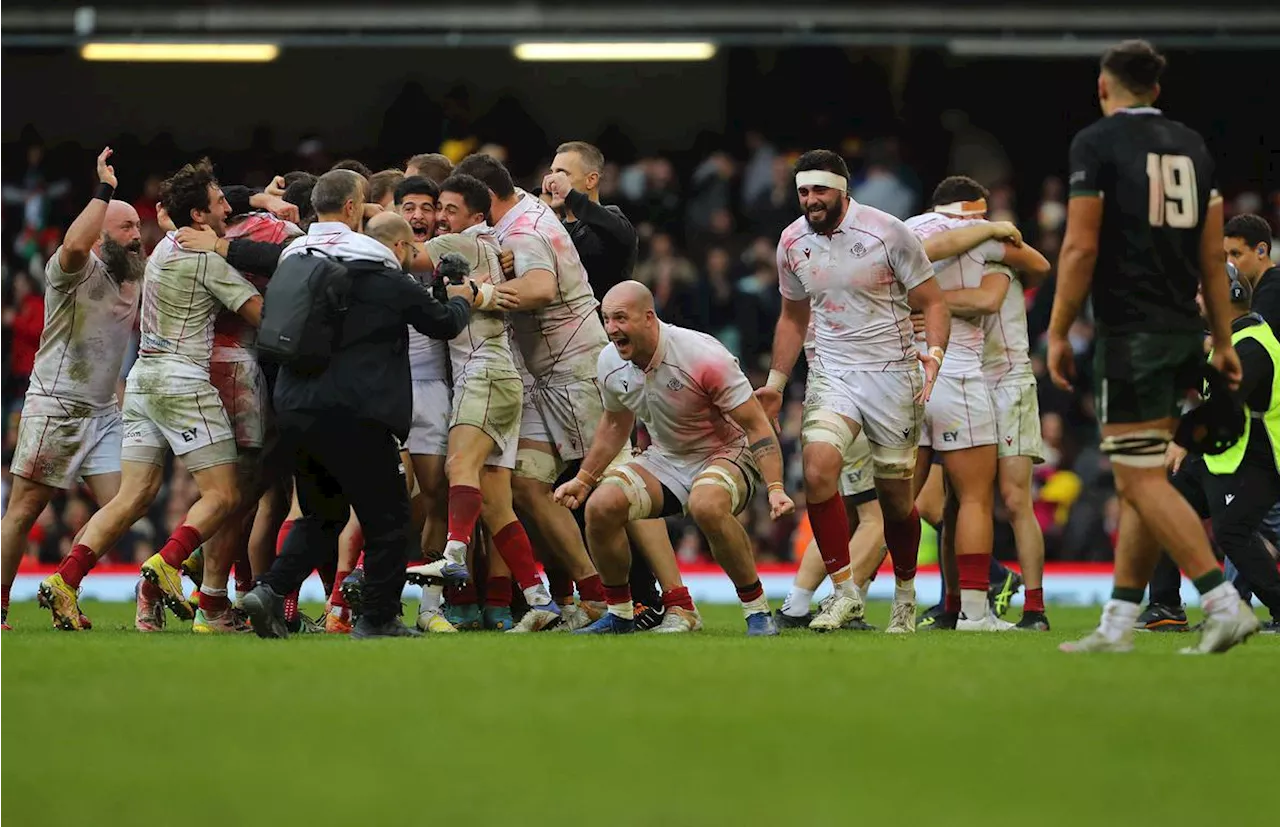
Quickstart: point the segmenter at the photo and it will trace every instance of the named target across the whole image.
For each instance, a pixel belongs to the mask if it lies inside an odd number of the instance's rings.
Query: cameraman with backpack
[[[358,638],[417,635],[398,621],[408,545],[409,505],[396,440],[407,435],[411,411],[407,324],[432,338],[451,339],[467,326],[472,306],[494,288],[469,281],[445,287],[447,298],[443,303],[405,271],[417,252],[411,228],[398,214],[381,214],[370,220],[367,236],[356,231],[363,217],[363,181],[349,171],[337,170],[320,177],[311,195],[318,220],[284,251],[268,292],[259,349],[282,364],[274,395],[281,441],[292,448],[298,499],[302,512],[271,569],[242,601],[259,637],[286,637],[283,597],[298,588],[319,561],[336,556],[339,536],[353,508],[364,531],[366,580],[362,614],[352,634]]]

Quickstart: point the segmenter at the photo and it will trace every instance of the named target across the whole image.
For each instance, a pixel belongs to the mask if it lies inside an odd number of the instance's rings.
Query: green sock
[[[1144,589],[1138,588],[1126,588],[1115,586],[1110,599],[1127,602],[1141,605]]]
[[[1222,584],[1225,582],[1224,574],[1221,569],[1215,567],[1205,574],[1193,581],[1198,593],[1202,595]]]

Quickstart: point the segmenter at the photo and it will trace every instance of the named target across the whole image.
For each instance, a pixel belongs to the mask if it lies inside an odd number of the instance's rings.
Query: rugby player
[[[1213,163],[1200,135],[1154,108],[1166,60],[1144,41],[1128,40],[1108,50],[1102,58],[1097,87],[1103,118],[1074,136],[1070,153],[1070,201],[1049,332],[1048,366],[1054,383],[1071,391],[1076,367],[1068,333],[1086,297],[1092,294],[1098,332],[1094,370],[1096,406],[1102,430],[1101,450],[1111,458],[1121,509],[1112,597],[1105,605],[1099,627],[1082,640],[1061,645],[1068,652],[1130,651],[1144,590],[1163,546],[1197,587],[1207,616],[1200,641],[1190,652],[1224,652],[1258,630],[1258,619],[1220,570],[1196,513],[1171,485],[1165,473],[1164,456],[1185,398],[1200,389],[1204,367],[1202,326],[1195,299],[1198,283],[1202,290],[1213,346],[1211,363],[1233,387],[1241,380],[1241,364],[1233,345],[1227,280],[1223,250],[1223,204],[1213,187]]]
[[[539,577],[529,540],[512,507],[511,478],[519,437],[523,382],[515,366],[502,310],[507,296],[494,288],[503,282],[497,242],[485,221],[490,202],[487,185],[468,175],[458,173],[445,180],[440,187],[439,215],[451,232],[432,239],[426,249],[433,262],[440,262],[446,254],[461,255],[468,263],[473,278],[482,279],[490,297],[479,302],[465,330],[448,343],[453,375],[453,405],[448,424],[448,453],[444,468],[448,479],[448,531],[443,565],[433,562],[410,568],[408,573],[426,575],[451,564],[465,569],[467,552],[478,517],[483,520],[501,556],[516,578],[535,617],[530,624],[540,627],[557,620],[559,613]],[[457,631],[441,614],[443,585],[426,585],[417,620],[418,629],[429,632]]]
[[[248,536],[265,484],[277,481],[263,477],[263,453],[270,405],[266,378],[258,363],[256,348],[257,330],[237,314],[223,308],[215,320],[210,377],[230,421],[237,445],[240,506],[228,518],[222,528],[203,545],[203,572],[199,579],[199,589],[225,594],[232,564],[237,568],[237,594],[244,595],[252,585],[252,574],[262,574],[270,565],[270,559],[259,559],[256,571],[250,572]],[[299,227],[263,211],[237,217],[227,225],[225,239],[245,238],[272,244],[285,244],[303,233]],[[146,582],[139,590],[136,627],[147,631],[148,624],[163,625],[164,614],[154,586]],[[233,613],[210,616],[197,608],[193,630],[199,633],[248,631]],[[265,290],[268,278],[260,274],[243,273],[259,291]],[[287,489],[277,503],[275,496],[268,506],[281,508]],[[279,516],[267,515],[270,522],[279,523]]]
[[[262,299],[253,285],[216,255],[181,249],[170,232],[157,246],[148,262],[143,280],[139,356],[128,375],[123,413],[122,474],[119,493],[90,519],[61,570],[40,583],[40,592],[57,625],[65,629],[81,628],[75,604],[75,587],[100,553],[109,548],[144,514],[158,493],[169,452],[179,455],[202,495],[159,551],[142,564],[142,576],[159,589],[168,608],[184,620],[194,615],[183,594],[180,565],[205,539],[212,536],[235,509],[239,499],[234,432],[210,376],[214,320],[220,307],[230,308],[255,327],[260,323]],[[207,160],[184,167],[162,185],[162,202],[170,219],[178,226],[208,227],[223,235],[230,208]],[[225,591],[211,587],[200,591],[199,607],[207,617],[219,618],[231,609]]]
[[[132,205],[112,198],[118,180],[110,160],[114,151],[108,146],[97,156],[97,185],[93,197],[67,230],[63,242],[45,266],[45,322],[23,406],[15,450],[10,466],[13,481],[6,510],[0,523],[0,544],[3,548],[3,610],[6,629],[10,590],[19,569],[31,527],[59,489],[71,489],[82,479],[98,504],[112,500],[120,486],[120,447],[123,431],[116,395],[117,382],[137,312],[139,285],[145,265],[140,220]],[[61,566],[59,577],[74,592],[92,560],[82,559]],[[88,629],[87,620],[72,606],[79,625]]]
[[[712,553],[733,582],[742,604],[749,636],[778,635],[754,562],[750,540],[736,515],[748,504],[761,477],[766,481],[772,519],[793,512],[794,506],[782,484],[782,456],[771,425],[734,357],[712,336],[660,322],[656,315],[651,292],[639,282],[625,281],[604,296],[603,314],[611,343],[599,354],[597,376],[606,406],[586,456],[575,477],[556,490],[556,500],[572,510],[586,501],[588,537],[593,555],[607,577],[607,614],[577,634],[627,633],[634,631],[634,608],[629,589],[630,552],[624,528],[629,521],[688,513],[707,537]],[[612,461],[627,444],[637,417],[642,417],[653,443],[640,455],[611,468]]]
[[[605,603],[605,593],[571,512],[552,498],[553,484],[574,464],[580,464],[604,408],[596,379],[596,361],[606,342],[596,300],[571,238],[553,212],[537,198],[516,189],[505,166],[488,155],[471,155],[456,168],[483,181],[491,192],[490,216],[494,233],[504,248],[514,254],[515,278],[509,282],[517,294],[510,325],[526,385],[514,479],[512,485],[516,509],[546,554],[556,556],[578,585],[579,594],[586,605]],[[527,631],[529,626],[523,619],[516,629]]]
[[[865,600],[865,589],[883,557],[883,517],[876,497],[873,477],[870,472],[871,456],[865,433],[859,433],[844,460],[840,477],[840,492],[852,530],[849,551],[855,584]],[[791,588],[780,610],[775,616],[780,629],[808,627],[814,617],[810,607],[814,594],[826,577],[826,571],[815,540],[811,540],[804,550]],[[819,370],[814,352],[814,324],[811,318],[806,334],[804,348],[811,383],[815,381],[814,371]],[[843,624],[841,628],[860,631],[874,630],[859,613]],[[891,622],[887,632],[898,633],[914,631],[914,623],[908,629]]]
[[[1042,275],[1048,272],[1049,262],[1025,244],[1017,246],[992,238],[958,255],[935,259],[935,274],[952,315],[950,355],[927,404],[915,479],[922,485],[927,478],[932,453],[938,452],[958,505],[953,541],[947,544],[956,554],[956,581],[948,581],[943,614],[936,619],[933,629],[955,628],[964,631],[1001,631],[1014,628],[988,609],[989,573],[993,538],[994,498],[998,458],[997,414],[982,368],[985,349],[984,316],[998,310],[1010,294],[1012,271],[1001,262]],[[953,231],[985,216],[987,191],[964,175],[944,179],[934,191],[931,211],[907,220],[907,224],[922,240]],[[1043,566],[1043,539],[1033,579],[1038,590]],[[1034,380],[1029,390],[1021,389],[1035,399]],[[1030,461],[1026,465],[1029,485]]]
[[[806,392],[803,432],[803,464],[809,516],[824,564],[833,582],[835,597],[811,622],[810,629],[832,631],[862,612],[863,601],[854,583],[849,554],[849,521],[838,489],[841,467],[858,433],[865,429],[870,446],[877,493],[884,517],[885,537],[895,568],[895,604],[915,604],[914,582],[921,521],[914,507],[912,481],[923,412],[945,352],[951,318],[921,243],[900,220],[848,198],[848,169],[838,153],[813,149],[800,157],[795,166],[797,191],[805,215],[784,230],[776,251],[783,308],[775,332],[770,375],[765,387],[755,391],[771,419],[777,418],[788,376],[800,353],[811,313],[815,318],[815,355],[820,377]],[[911,308],[925,312],[928,352],[914,349]]]
[[[598,187],[604,168],[604,156],[595,145],[581,141],[569,141],[559,146],[543,185],[548,204],[561,217],[591,281],[593,292],[602,295],[619,282],[630,279],[636,263],[638,244],[636,231],[621,209],[615,205],[600,205]],[[701,628],[701,619],[682,580],[665,520],[645,520],[628,523],[626,531],[634,549],[630,584],[635,598],[642,606],[637,618],[638,627],[645,630],[665,623],[668,631],[692,631]],[[557,582],[548,569],[553,596],[557,596]],[[575,515],[586,529],[582,512],[575,510]],[[661,586],[660,596],[655,583],[655,575]],[[575,617],[569,625],[584,619]],[[680,611],[668,613],[674,607]]]
[[[444,340],[431,339],[411,327],[409,331],[410,369],[413,386],[413,412],[410,431],[405,446],[410,457],[413,475],[422,497],[425,522],[420,538],[422,551],[428,560],[438,560],[444,552],[449,515],[445,464],[448,451],[452,388],[448,380],[448,345]],[[394,195],[395,208],[409,224],[418,245],[424,245],[436,235],[440,189],[434,181],[420,176],[406,177],[396,188]],[[414,265],[414,272],[431,272],[435,264],[422,253],[424,246],[420,246]]]

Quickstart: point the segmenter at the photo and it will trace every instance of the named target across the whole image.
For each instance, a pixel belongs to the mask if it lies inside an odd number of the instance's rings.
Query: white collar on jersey
[[[1153,106],[1140,106],[1121,108],[1116,110],[1114,114],[1149,115],[1158,115],[1162,114],[1162,110]]]
[[[643,369],[646,374],[653,372],[664,360],[667,346],[667,324],[663,322],[659,322],[658,340],[655,349],[654,353],[647,367]]]
[[[517,197],[517,202],[491,229],[496,234],[504,230],[520,216],[529,210],[541,205],[543,203],[518,187],[514,189]]]

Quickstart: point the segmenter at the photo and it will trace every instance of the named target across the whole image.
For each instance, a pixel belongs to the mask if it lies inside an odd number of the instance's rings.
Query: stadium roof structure
[[[982,0],[953,0],[943,3],[801,0],[795,3],[699,0],[681,4],[660,0],[655,6],[635,0],[543,0],[536,2],[421,3],[410,0],[383,0],[376,8],[346,0],[217,0],[123,0],[95,7],[82,0],[18,0],[5,4],[2,43],[7,48],[77,47],[91,40],[141,41],[268,41],[284,46],[477,46],[509,46],[533,38],[561,40],[651,40],[701,38],[722,46],[856,46],[897,45],[943,47],[957,53],[1025,57],[1058,57],[1093,54],[1119,37],[1147,36],[1164,48],[1270,49],[1280,47],[1280,5],[1233,0],[1226,7],[1189,0],[1083,0],[1014,6]]]

